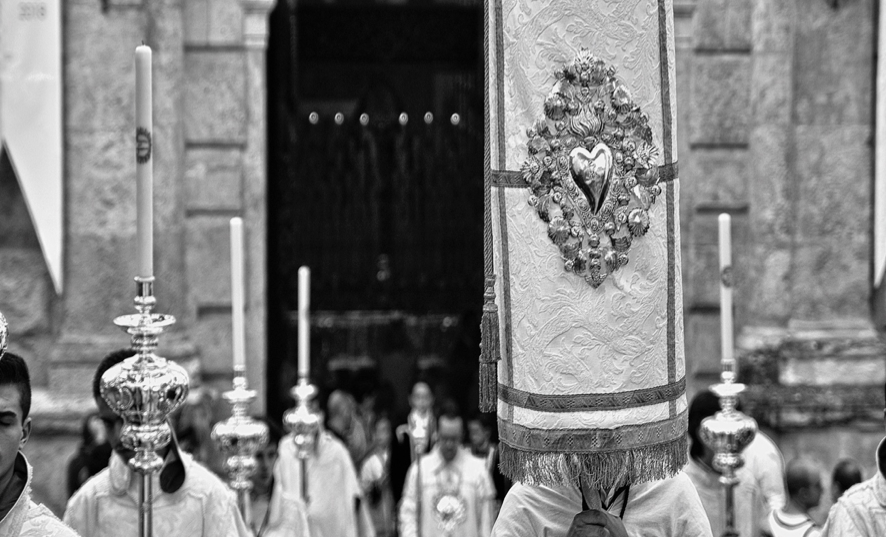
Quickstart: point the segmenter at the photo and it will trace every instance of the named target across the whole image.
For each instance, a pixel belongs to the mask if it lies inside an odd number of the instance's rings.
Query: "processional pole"
[[[171,441],[171,430],[166,418],[186,400],[190,379],[183,368],[155,354],[160,334],[176,321],[172,315],[152,313],[156,302],[153,290],[153,208],[152,199],[153,181],[151,77],[151,49],[143,45],[136,48],[136,122],[138,275],[135,279],[137,290],[134,303],[137,313],[116,318],[113,323],[129,332],[135,355],[112,367],[103,374],[100,384],[100,393],[111,409],[123,418],[124,423],[120,438],[124,446],[136,453],[128,464],[139,475],[139,537],[152,537],[153,475],[162,469],[163,460],[157,453]]]
[[[317,388],[309,382],[310,363],[309,358],[309,305],[310,269],[304,266],[299,269],[298,340],[298,361],[299,379],[297,384],[289,391],[296,402],[295,408],[288,410],[284,415],[284,425],[292,433],[295,449],[295,456],[300,460],[301,490],[302,498],[307,506],[309,499],[307,464],[307,459],[316,452],[317,440],[320,430],[320,414],[312,408],[312,403],[317,394]]]
[[[6,351],[8,343],[8,325],[7,321],[1,311],[0,314],[0,360]]]
[[[428,446],[430,429],[429,416],[419,416],[412,412],[408,419],[408,432],[412,449],[411,454],[411,460],[415,464],[416,472],[416,536],[421,537],[422,533],[422,493],[421,458]]]
[[[721,383],[711,386],[711,390],[720,398],[721,411],[702,421],[699,434],[702,441],[715,452],[713,463],[714,468],[722,474],[719,480],[725,489],[726,527],[722,537],[740,537],[735,528],[734,488],[740,481],[737,475],[737,470],[744,465],[743,450],[753,441],[758,428],[755,420],[736,409],[739,394],[745,390],[745,385],[736,382],[736,362],[734,356],[732,310],[732,286],[733,282],[731,262],[731,222],[728,214],[721,214],[719,218],[721,313],[721,342],[722,364]]]
[[[242,218],[237,217],[230,220],[231,239],[232,293],[232,325],[234,370],[233,389],[223,394],[224,399],[233,407],[231,417],[216,424],[213,428],[211,436],[226,457],[226,468],[229,474],[229,485],[237,493],[238,506],[245,524],[252,528],[252,513],[250,492],[252,488],[251,478],[257,467],[256,453],[266,445],[269,439],[269,433],[267,425],[250,417],[248,413],[249,408],[256,395],[255,390],[249,390],[246,377],[245,324],[244,258]]]

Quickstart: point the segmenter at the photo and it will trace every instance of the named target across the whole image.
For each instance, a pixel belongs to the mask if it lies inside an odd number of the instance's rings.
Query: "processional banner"
[[[503,473],[520,482],[554,485],[569,482],[604,488],[673,476],[686,463],[686,410],[676,144],[673,19],[672,0],[487,0],[485,13],[486,93],[486,280],[481,361],[481,409],[498,411]]]
[[[6,151],[18,178],[56,291],[62,292],[63,246],[63,194],[61,30],[60,0],[1,0],[0,5],[0,153]]]

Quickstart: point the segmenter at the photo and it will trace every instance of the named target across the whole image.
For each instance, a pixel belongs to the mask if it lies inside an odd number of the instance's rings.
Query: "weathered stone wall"
[[[66,498],[62,485],[67,461],[76,448],[82,415],[92,409],[91,376],[102,355],[128,344],[127,336],[112,325],[114,316],[133,312],[135,261],[134,63],[134,48],[143,41],[153,48],[155,274],[158,311],[175,315],[179,322],[161,338],[160,354],[183,361],[199,380],[224,388],[230,386],[231,356],[229,218],[242,215],[246,225],[247,271],[247,346],[250,386],[263,391],[265,370],[264,291],[265,281],[264,196],[266,178],[265,53],[268,15],[274,0],[72,0],[63,2],[63,40],[65,183],[65,291],[61,297],[54,294],[25,204],[8,162],[0,162],[0,307],[10,321],[12,350],[28,357],[36,390],[33,410],[35,434],[27,450],[36,468],[35,496],[61,514]],[[253,409],[261,412],[264,398],[260,395]]]
[[[698,388],[711,382],[719,369],[719,286],[717,259],[717,213],[726,212],[733,214],[733,264],[736,277],[735,314],[739,348],[751,349],[792,338],[829,340],[834,338],[876,341],[870,314],[871,277],[872,145],[873,1],[863,0],[840,2],[780,0],[709,0],[696,3],[688,94],[681,94],[682,129],[689,131],[687,147],[680,156],[683,211],[683,239],[688,248],[684,269],[687,357]],[[883,356],[872,356],[879,364],[871,383],[886,379]]]
[[[779,445],[787,461],[802,454],[818,460],[827,475],[840,458],[854,458],[863,465],[867,477],[875,472],[874,450],[882,435],[883,384],[886,379],[886,349],[871,320],[872,131],[873,125],[874,0],[850,0],[834,3],[823,0],[686,0],[694,6],[691,50],[678,49],[678,64],[686,74],[678,97],[685,140],[680,148],[687,362],[691,394],[716,381],[720,368],[719,291],[716,218],[719,212],[732,213],[736,335],[743,379],[751,384],[744,398],[747,409]],[[827,495],[816,515],[823,518],[831,502]]]

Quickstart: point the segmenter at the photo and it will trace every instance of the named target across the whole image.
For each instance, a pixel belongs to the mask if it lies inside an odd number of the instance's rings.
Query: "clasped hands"
[[[577,514],[574,518],[566,537],[629,537],[622,521],[619,517],[610,514],[606,511],[601,509],[589,509]]]

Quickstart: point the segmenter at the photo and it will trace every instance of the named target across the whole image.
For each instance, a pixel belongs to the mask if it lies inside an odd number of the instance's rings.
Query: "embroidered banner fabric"
[[[486,0],[486,51],[488,224],[492,239],[487,261],[494,271],[499,340],[498,399],[502,468],[513,479],[527,483],[556,484],[585,478],[590,486],[608,487],[663,478],[675,474],[686,462],[686,410],[676,144],[672,0]],[[518,172],[528,156],[528,131],[544,114],[545,100],[557,82],[556,73],[578,56],[582,48],[613,67],[647,117],[655,146],[661,196],[649,209],[649,232],[632,242],[629,263],[613,272],[596,288],[565,268],[560,249],[549,239],[548,226],[528,203],[531,193]]]

